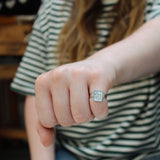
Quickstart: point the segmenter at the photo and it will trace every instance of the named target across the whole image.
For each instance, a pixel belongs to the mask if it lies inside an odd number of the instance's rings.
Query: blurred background
[[[29,160],[29,152],[26,133],[25,131],[24,116],[24,96],[13,92],[10,89],[10,84],[13,78],[20,61],[25,51],[29,38],[36,15],[39,8],[43,0],[0,0],[0,160]]]

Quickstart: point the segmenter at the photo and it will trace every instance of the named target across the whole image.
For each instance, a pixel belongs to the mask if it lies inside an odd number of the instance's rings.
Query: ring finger
[[[107,88],[106,90],[106,86],[103,86],[104,83],[102,82],[93,82],[90,86],[90,104],[92,112],[96,118],[101,119],[105,118],[108,114],[109,110],[108,112],[108,107],[107,100],[105,96]]]

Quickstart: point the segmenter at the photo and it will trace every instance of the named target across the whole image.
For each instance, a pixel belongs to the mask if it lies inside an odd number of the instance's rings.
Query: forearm
[[[25,106],[25,117],[26,127],[27,131],[28,139],[30,150],[31,159],[34,160],[54,160],[54,147],[55,146],[51,145],[47,147],[43,146],[41,142],[40,138],[37,132],[36,127],[38,119],[35,106],[35,97],[29,96],[26,97]]]
[[[127,38],[98,52],[96,56],[103,57],[102,60],[104,64],[108,62],[112,64],[113,64],[115,71],[116,74],[115,83],[118,84],[131,81],[137,78],[148,75],[152,73],[158,72],[160,69],[160,32],[159,28],[160,24],[160,18],[157,18],[150,21],[145,24],[138,30],[133,34]]]

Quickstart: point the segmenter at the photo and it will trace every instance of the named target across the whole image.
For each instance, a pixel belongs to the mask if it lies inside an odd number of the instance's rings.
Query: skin
[[[47,132],[43,131],[43,126],[42,128],[40,124],[39,126],[39,122],[36,110],[35,99],[35,97],[33,96],[27,96],[25,102],[25,119],[26,127],[28,138],[29,145],[30,151],[31,160],[54,160],[54,146],[53,142],[52,144],[48,146],[44,146],[43,144],[47,145],[49,145],[46,143],[51,141],[52,139],[53,141],[53,136],[51,136],[49,135],[53,134],[53,130],[51,130],[52,133],[50,133],[48,130]],[[43,143],[42,145],[40,137],[37,131],[37,128],[39,128],[38,130],[40,131],[41,135],[41,137],[51,137],[51,139],[49,138],[47,138],[47,142],[46,142],[44,140],[46,139],[42,138],[43,142]]]
[[[50,152],[53,148],[54,131],[53,129],[55,125],[59,124],[63,126],[69,126],[93,120],[95,117],[101,119],[105,118],[109,113],[106,98],[101,102],[95,102],[90,96],[93,92],[93,90],[101,90],[106,94],[113,85],[132,81],[140,77],[148,75],[160,71],[160,32],[159,28],[160,24],[160,18],[156,18],[146,23],[138,30],[130,36],[123,40],[115,44],[101,50],[83,61],[67,64],[45,73],[39,76],[36,81],[35,85],[36,97],[31,98],[33,102],[30,105],[35,108],[33,114],[37,115],[34,121],[36,128],[28,129],[28,133],[37,131],[39,132],[28,135],[31,137],[35,134],[39,135],[42,143],[37,149],[42,151],[46,155],[54,156]],[[32,143],[39,144],[38,136],[34,136],[37,138]],[[35,147],[31,143],[32,151]],[[29,103],[26,99],[26,104]]]

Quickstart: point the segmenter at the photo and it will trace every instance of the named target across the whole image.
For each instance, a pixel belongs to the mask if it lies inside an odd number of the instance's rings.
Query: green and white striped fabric
[[[72,152],[78,157],[83,160],[87,159],[94,160],[140,160],[152,154],[160,153],[160,74],[148,76],[130,83],[123,84],[115,87],[110,90],[107,97],[109,105],[110,115],[103,120],[95,120],[91,122],[82,124],[78,126],[66,127],[57,126],[57,137],[58,143]],[[12,89],[20,93],[27,95],[35,95],[34,86],[35,80],[37,76],[56,67],[57,67],[57,55],[54,54],[57,44],[57,40],[61,29],[68,18],[73,4],[73,0],[45,0],[40,10],[36,20],[30,41],[25,54],[21,62],[11,86]],[[95,47],[95,51],[105,47],[114,18],[110,13],[110,11],[114,5],[119,1],[117,0],[103,0],[104,7],[103,14],[97,22],[99,39]],[[160,16],[160,0],[147,0],[145,12],[145,22],[155,17]]]

